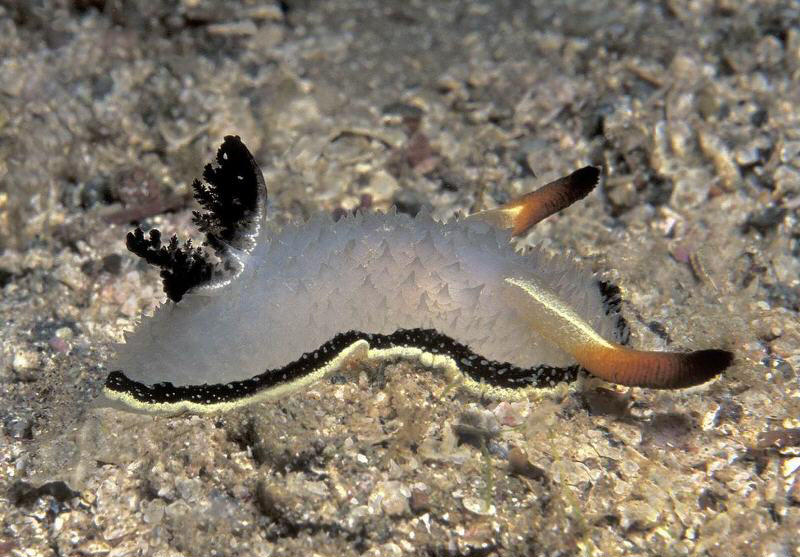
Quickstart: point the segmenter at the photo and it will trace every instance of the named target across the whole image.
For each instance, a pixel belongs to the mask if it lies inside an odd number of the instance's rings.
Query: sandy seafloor
[[[800,96],[800,8],[796,2],[713,0],[644,2],[331,2],[56,0],[30,2],[0,1],[0,499],[0,555],[195,556],[344,555],[601,555],[800,556]],[[736,365],[713,384],[681,392],[630,391],[590,381],[529,401],[500,403],[449,389],[442,377],[408,363],[360,367],[286,399],[216,416],[158,418],[89,408],[106,374],[104,363],[124,331],[164,299],[156,272],[125,251],[124,236],[133,222],[191,235],[189,184],[229,133],[240,134],[264,168],[270,191],[270,217],[278,223],[363,207],[414,212],[428,205],[439,219],[496,205],[584,164],[603,165],[602,185],[585,200],[542,224],[524,241],[576,256],[621,285],[635,346],[648,349],[724,346],[736,351]]]

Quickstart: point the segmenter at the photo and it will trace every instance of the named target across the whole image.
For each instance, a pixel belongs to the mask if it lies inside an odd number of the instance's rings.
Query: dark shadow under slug
[[[139,228],[128,235],[128,249],[160,268],[168,300],[119,345],[104,390],[104,397],[134,410],[161,412],[212,412],[277,397],[310,384],[356,359],[414,358],[470,390],[490,397],[509,398],[576,380],[580,369],[616,384],[654,388],[680,388],[701,384],[713,378],[732,363],[732,353],[720,349],[686,353],[646,352],[627,349],[628,329],[619,312],[619,291],[572,262],[537,249],[521,254],[508,241],[528,231],[535,223],[585,197],[596,185],[600,170],[588,166],[496,209],[446,223],[435,222],[425,211],[413,218],[399,213],[360,213],[335,222],[324,214],[274,233],[265,224],[267,190],[260,169],[239,137],[228,136],[218,151],[215,168],[208,164],[203,175],[208,185],[194,182],[195,196],[206,211],[194,213],[194,222],[207,237],[202,248],[173,238],[164,246],[156,229],[146,235]]]

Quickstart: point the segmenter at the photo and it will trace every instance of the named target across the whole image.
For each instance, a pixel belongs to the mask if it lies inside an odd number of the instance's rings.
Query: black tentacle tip
[[[730,351],[719,349],[706,349],[694,352],[692,355],[699,365],[706,367],[711,371],[719,373],[728,368],[734,362],[734,354]]]
[[[570,183],[573,188],[583,197],[593,190],[598,182],[601,168],[593,166],[586,166],[575,171],[569,175]]]
[[[687,380],[686,385],[680,385],[680,387],[698,385],[706,382],[716,377],[733,364],[734,360],[734,354],[730,351],[719,349],[707,349],[696,351],[686,354],[685,359],[687,368],[690,372],[687,376]]]

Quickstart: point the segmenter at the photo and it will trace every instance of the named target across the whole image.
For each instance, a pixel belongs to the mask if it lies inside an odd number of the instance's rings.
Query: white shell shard
[[[357,215],[334,222],[325,214],[277,233],[261,225],[255,247],[242,258],[243,270],[222,289],[189,291],[178,304],[168,302],[143,321],[118,349],[109,369],[122,369],[128,378],[148,385],[168,381],[177,386],[222,383],[246,379],[270,369],[279,369],[346,330],[390,334],[398,329],[431,328],[463,344],[482,357],[528,368],[542,364],[564,367],[576,364],[573,358],[536,334],[501,294],[506,276],[535,281],[549,288],[607,340],[619,340],[616,314],[607,315],[596,278],[569,259],[554,257],[536,249],[520,255],[509,242],[511,234],[474,219],[437,223],[425,212],[415,218],[393,212]]]

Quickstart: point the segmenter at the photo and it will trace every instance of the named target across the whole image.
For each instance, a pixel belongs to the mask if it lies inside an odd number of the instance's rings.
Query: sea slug
[[[266,221],[267,190],[260,169],[239,137],[227,136],[218,152],[215,166],[206,165],[204,183],[194,181],[195,196],[205,211],[194,213],[194,222],[206,237],[203,248],[174,238],[163,246],[158,229],[145,234],[139,227],[127,237],[128,249],[160,268],[168,300],[117,347],[103,391],[106,401],[134,410],[171,413],[220,411],[297,390],[357,359],[417,358],[423,365],[443,370],[449,380],[490,397],[511,397],[575,380],[580,370],[617,384],[655,388],[682,388],[707,382],[731,364],[732,353],[714,349],[686,353],[646,352],[627,349],[628,329],[619,312],[619,290],[579,267],[575,262],[534,249],[524,254],[517,252],[509,241],[542,219],[586,196],[595,187],[600,170],[588,166],[503,206],[443,224],[424,211],[414,217],[397,213],[358,213],[335,222],[326,214],[278,231]]]

